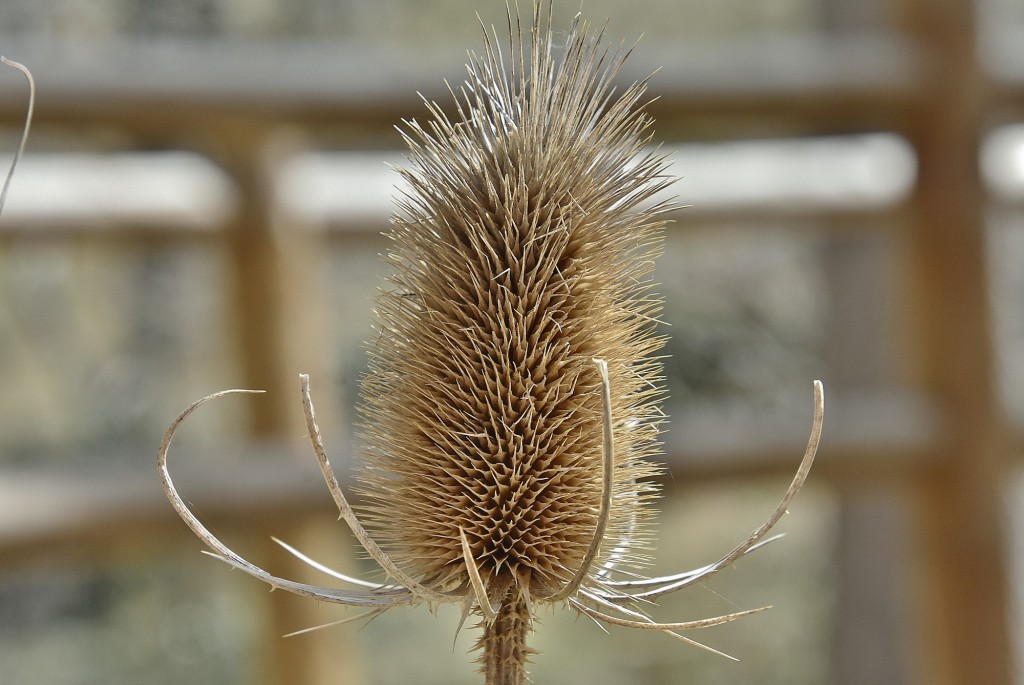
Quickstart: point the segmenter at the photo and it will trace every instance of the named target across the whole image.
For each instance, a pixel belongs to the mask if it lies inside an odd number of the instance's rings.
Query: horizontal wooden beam
[[[190,535],[162,494],[155,470],[140,464],[137,468],[97,469],[81,473],[60,473],[8,468],[0,471],[0,567],[25,562],[61,551],[62,555],[102,560],[113,550],[146,544],[151,540]],[[188,446],[187,442],[172,454],[171,472],[180,491],[201,519],[214,529],[237,526],[269,535],[302,517],[334,510],[311,451],[305,444],[245,443],[212,449]],[[898,481],[913,474],[942,441],[942,418],[921,398],[908,393],[886,392],[873,395],[827,398],[826,433],[815,468],[816,478],[825,478],[844,487],[865,478],[873,482]],[[784,475],[796,469],[810,426],[810,389],[806,412],[788,411],[765,415],[739,405],[707,410],[676,413],[666,437],[666,463],[675,482],[691,482],[735,476]],[[354,463],[351,449],[331,448],[332,463],[344,483]]]
[[[113,550],[147,545],[159,539],[158,545],[180,533],[183,539],[191,536],[162,493],[156,469],[143,464],[129,468],[104,467],[77,472],[7,468],[0,473],[0,567],[54,555],[56,549],[62,556],[97,561],[106,560]],[[270,535],[275,519],[286,523],[332,506],[311,453],[306,460],[287,448],[265,443],[251,443],[210,451],[181,448],[171,472],[183,496],[195,507],[196,514],[214,526],[265,527]]]
[[[670,145],[661,148],[670,163],[667,172],[680,180],[651,201],[675,201],[679,208],[671,217],[677,222],[743,217],[804,217],[868,215],[893,211],[912,191],[915,173],[914,151],[899,137],[891,133]],[[0,228],[0,234],[25,236],[139,234],[139,238],[177,233],[199,236],[222,229],[241,210],[238,186],[217,164],[197,153],[176,151],[155,153],[127,152],[100,154],[27,154],[20,164]],[[284,157],[279,169],[267,171],[275,214],[283,224],[318,228],[329,234],[347,233],[378,234],[387,229],[402,189],[401,177],[388,165],[401,165],[402,157],[393,151],[365,152],[308,152]],[[254,149],[267,142],[253,139]]]
[[[424,112],[417,93],[444,103],[450,100],[443,81],[459,84],[464,78],[464,46],[436,53],[323,42],[272,42],[170,39],[122,40],[54,46],[25,36],[0,36],[5,52],[31,67],[39,84],[38,123],[112,123],[150,132],[171,125],[239,115],[298,121],[308,125],[335,125],[341,120],[360,120],[386,129],[400,117]],[[641,43],[620,77],[628,83],[657,72],[650,91],[660,97],[653,107],[654,115],[671,117],[723,108],[764,112],[779,107],[826,113],[831,122],[844,111],[835,107],[838,102],[867,105],[877,111],[906,107],[919,93],[925,59],[914,45],[897,35],[876,32],[829,35],[807,33],[708,40],[669,46]],[[24,85],[17,73],[0,77],[0,121],[17,122],[23,113]]]
[[[222,226],[237,210],[237,198],[231,179],[214,163],[198,154],[184,151],[164,152],[125,152],[97,154],[28,153],[20,160],[3,212],[0,233],[18,232],[44,234],[72,231],[79,233],[134,230],[159,232],[169,230],[185,233],[212,231]]]

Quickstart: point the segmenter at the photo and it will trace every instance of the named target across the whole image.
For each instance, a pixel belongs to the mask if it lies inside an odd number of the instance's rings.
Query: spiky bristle
[[[560,602],[602,624],[659,631],[716,654],[724,653],[680,634],[749,616],[762,608],[696,620],[662,623],[648,616],[642,605],[707,579],[764,544],[807,478],[820,441],[824,411],[823,385],[814,381],[814,420],[803,459],[784,497],[765,522],[717,561],[688,572],[646,578],[636,572],[648,536],[646,500],[652,498],[661,395],[655,318],[661,302],[650,293],[653,262],[660,250],[666,205],[653,198],[670,183],[664,159],[645,150],[651,120],[643,113],[643,82],[615,97],[611,84],[623,60],[605,51],[577,17],[561,50],[553,44],[550,0],[536,0],[528,43],[510,9],[508,68],[499,48],[488,41],[483,57],[472,56],[454,121],[436,103],[426,103],[432,117],[426,127],[410,121],[403,130],[411,162],[401,173],[409,187],[391,233],[394,274],[377,301],[378,334],[371,351],[359,429],[368,449],[360,476],[365,527],[333,473],[317,423],[307,375],[300,375],[304,416],[318,464],[341,516],[363,549],[391,580],[373,584],[333,571],[287,545],[293,555],[356,589],[320,587],[275,576],[239,556],[204,527],[175,488],[166,464],[171,440],[179,425],[205,401],[239,390],[217,392],[189,405],[169,426],[157,454],[157,469],[167,497],[184,521],[220,560],[274,587],[322,601],[366,608],[370,617],[404,604],[462,602],[462,624],[474,613],[484,628],[477,645],[486,685],[524,685],[535,604]]]
[[[487,39],[483,56],[470,55],[469,77],[456,98],[457,118],[428,101],[429,123],[407,122],[402,132],[409,149],[409,166],[399,172],[410,187],[393,222],[389,260],[396,271],[377,301],[378,335],[370,350],[370,371],[364,379],[361,433],[369,451],[359,478],[366,524],[399,566],[425,586],[468,593],[471,585],[461,529],[490,600],[500,602],[510,594],[537,602],[556,596],[578,571],[596,532],[602,494],[602,380],[591,358],[607,360],[614,427],[613,494],[606,535],[592,568],[641,561],[647,521],[643,502],[655,493],[649,479],[658,469],[648,458],[656,451],[660,419],[660,366],[654,355],[663,343],[652,328],[661,302],[650,291],[650,272],[661,249],[664,207],[648,201],[669,183],[663,158],[645,151],[650,120],[642,111],[642,82],[615,97],[611,85],[623,58],[609,53],[577,17],[561,51],[537,2],[527,37],[512,14],[508,55]]]

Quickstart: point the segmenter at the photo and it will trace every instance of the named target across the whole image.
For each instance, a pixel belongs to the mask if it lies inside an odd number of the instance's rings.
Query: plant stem
[[[526,681],[526,666],[529,656],[533,651],[526,646],[526,637],[530,629],[530,612],[526,601],[520,594],[517,587],[512,586],[504,597],[498,610],[494,622],[484,627],[485,631],[480,644],[483,650],[481,661],[486,678],[485,685],[524,685]]]

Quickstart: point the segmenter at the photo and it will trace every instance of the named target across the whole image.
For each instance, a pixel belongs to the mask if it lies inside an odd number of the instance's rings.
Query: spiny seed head
[[[813,429],[797,474],[776,509],[763,524],[719,560],[687,573],[648,578],[619,564],[639,565],[648,534],[646,504],[655,492],[650,482],[660,422],[660,366],[654,356],[663,343],[652,329],[661,302],[650,293],[653,260],[660,251],[665,205],[650,202],[669,183],[663,158],[644,151],[651,121],[642,111],[643,84],[636,84],[616,98],[611,86],[622,60],[607,53],[577,17],[563,46],[554,46],[549,7],[546,25],[540,17],[543,0],[536,0],[528,43],[510,9],[508,67],[499,49],[488,41],[483,57],[470,56],[469,77],[456,98],[457,119],[427,102],[432,118],[425,126],[410,121],[402,132],[409,147],[409,164],[401,173],[409,187],[391,233],[393,276],[377,302],[379,329],[365,379],[361,434],[370,450],[360,476],[366,527],[353,510],[334,475],[318,428],[307,376],[300,376],[306,425],[320,467],[343,520],[390,580],[377,585],[327,570],[356,589],[315,586],[272,575],[229,549],[197,519],[172,483],[166,460],[175,430],[202,402],[241,390],[220,391],[192,403],[171,423],[158,449],[157,469],[171,505],[217,558],[277,588],[328,602],[363,607],[371,618],[395,606],[454,601],[483,618],[479,661],[487,685],[524,685],[530,650],[526,644],[537,602],[560,602],[601,623],[664,632],[686,643],[723,654],[681,634],[748,616],[764,608],[691,621],[663,623],[647,616],[642,606],[713,576],[763,544],[805,481],[820,441],[824,407],[823,386],[816,380]],[[322,571],[322,565],[282,542],[286,549]]]
[[[395,272],[376,303],[379,333],[370,350],[370,371],[364,379],[361,433],[368,452],[360,477],[366,524],[394,561],[421,584],[448,591],[471,586],[461,538],[463,532],[491,600],[510,592],[539,601],[554,596],[578,571],[596,532],[602,494],[602,383],[594,357],[608,361],[615,452],[612,501],[605,538],[592,568],[641,561],[646,535],[645,501],[652,496],[659,425],[660,365],[653,356],[663,342],[652,330],[660,302],[649,290],[653,260],[661,249],[664,207],[648,201],[668,184],[663,158],[645,151],[651,119],[641,109],[644,84],[636,84],[617,97],[611,86],[623,59],[606,51],[578,17],[561,48],[537,5],[527,38],[512,16],[508,55],[487,39],[483,56],[470,55],[469,76],[455,98],[456,117],[428,101],[429,122],[407,122],[402,132],[409,149],[408,166],[400,171],[409,188],[393,221],[388,259]]]
[[[469,78],[456,97],[457,119],[428,102],[432,118],[426,126],[411,121],[404,129],[410,164],[400,172],[410,188],[393,223],[390,260],[396,271],[378,301],[379,332],[365,379],[361,434],[370,449],[360,477],[366,527],[354,512],[333,473],[317,425],[307,375],[300,376],[306,424],[322,473],[344,521],[390,580],[378,585],[330,572],[358,589],[321,587],[274,576],[231,551],[194,516],[171,482],[166,456],[176,428],[203,402],[238,390],[221,391],[193,403],[171,423],[158,450],[157,466],[167,497],[187,525],[225,562],[277,588],[331,602],[366,608],[371,618],[393,607],[423,602],[462,602],[464,619],[474,610],[482,619],[479,662],[487,685],[524,685],[531,650],[526,644],[537,602],[560,602],[604,624],[662,631],[688,644],[723,654],[681,634],[751,615],[762,608],[691,621],[661,624],[645,614],[642,605],[704,580],[762,545],[803,484],[816,454],[823,420],[823,387],[816,380],[814,422],[803,460],[781,503],[763,524],[718,561],[691,572],[651,578],[616,565],[641,563],[643,550],[659,426],[660,368],[654,355],[663,343],[652,330],[659,302],[650,292],[650,274],[661,245],[664,206],[648,202],[669,183],[663,159],[644,151],[650,122],[642,110],[643,83],[615,98],[611,85],[622,59],[610,57],[577,18],[561,51],[553,43],[549,9],[546,26],[540,19],[541,0],[537,0],[527,43],[511,10],[508,68],[500,51],[489,42],[482,57],[470,56]],[[323,566],[283,543],[290,552],[323,571]]]

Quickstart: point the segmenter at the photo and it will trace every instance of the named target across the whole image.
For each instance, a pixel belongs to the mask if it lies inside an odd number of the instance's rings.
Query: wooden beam
[[[401,116],[422,116],[424,110],[417,93],[449,103],[445,79],[456,85],[465,78],[463,46],[431,54],[333,43],[271,41],[244,43],[179,39],[115,40],[74,45],[76,59],[68,60],[42,42],[21,36],[0,36],[5,52],[30,65],[40,86],[35,124],[120,126],[155,137],[196,124],[197,118],[228,120],[239,114],[272,122],[289,121],[316,128],[356,125],[391,135],[391,127]],[[914,44],[892,34],[855,31],[824,36],[812,33],[726,38],[672,45],[641,43],[621,74],[623,83],[643,79],[659,69],[651,88],[660,97],[651,110],[664,129],[674,120],[699,117],[745,116],[756,120],[761,131],[768,117],[790,122],[800,117],[833,127],[843,120],[862,130],[877,128],[896,117],[918,98],[922,60]],[[24,113],[24,83],[14,75],[0,78],[0,121],[19,123]]]
[[[1003,491],[1007,476],[1007,443],[995,392],[985,248],[984,193],[978,173],[978,150],[991,90],[977,59],[975,3],[968,0],[908,0],[905,5],[907,26],[928,50],[933,71],[915,126],[907,133],[920,154],[916,214],[912,235],[917,280],[916,295],[921,312],[917,360],[922,384],[946,411],[948,442],[936,454],[918,489],[919,527],[923,537],[919,601],[923,603],[917,632],[921,668],[918,682],[935,684],[985,683],[989,685],[1012,685],[1014,664],[1010,627],[1005,518]]]
[[[280,161],[280,147],[276,144],[280,126],[242,116],[226,125],[206,127],[204,146],[234,180],[239,196],[238,211],[227,226],[226,241],[233,279],[231,286],[235,300],[237,351],[244,376],[244,387],[267,390],[266,395],[248,395],[249,433],[255,439],[283,439],[304,433],[297,386],[293,339],[304,337],[302,312],[315,307],[315,302],[296,291],[296,279],[301,283],[305,264],[298,264],[302,248],[294,242],[301,235],[275,227],[277,217],[272,173]],[[314,641],[285,640],[281,637],[305,616],[299,602],[281,592],[267,595],[272,629],[262,634],[266,683],[288,682],[297,685],[312,685],[316,680]],[[254,564],[263,565],[269,550],[266,544]]]
[[[94,562],[106,558],[112,549],[152,544],[152,540],[165,539],[200,546],[166,501],[150,463],[133,468],[56,473],[14,468],[0,470],[0,567],[31,563],[61,549],[61,554]],[[282,534],[281,522],[295,522],[311,515],[336,512],[308,445],[295,434],[290,441],[257,440],[202,448],[190,447],[185,434],[176,445],[171,469],[182,494],[212,529],[247,527],[262,537]],[[881,394],[831,393],[827,401],[828,432],[814,476],[847,486],[862,482],[888,486],[913,481],[925,467],[925,460],[943,443],[945,418],[936,414],[925,398],[891,390]],[[674,412],[664,458],[674,481],[692,483],[736,477],[793,475],[811,425],[809,412],[765,415],[748,407],[725,406],[694,412]],[[329,444],[331,460],[340,477],[351,470],[354,458],[352,446]],[[341,431],[324,425],[328,437]],[[342,482],[352,499],[351,482]]]

